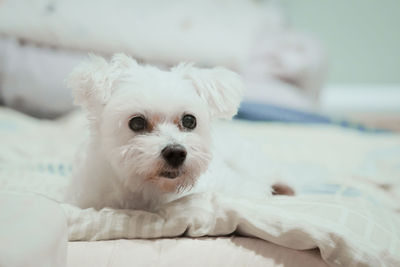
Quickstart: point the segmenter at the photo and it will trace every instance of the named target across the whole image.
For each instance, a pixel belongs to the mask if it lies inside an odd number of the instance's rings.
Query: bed
[[[325,58],[318,43],[288,27],[286,18],[271,1],[201,1],[174,0],[182,10],[171,12],[171,5],[162,5],[160,1],[122,1],[111,4],[106,1],[54,1],[2,0],[0,6],[0,101],[12,108],[0,107],[0,266],[67,266],[71,267],[112,266],[334,266],[400,266],[400,134],[372,129],[313,113],[325,72]],[[125,52],[145,61],[167,66],[183,61],[194,61],[203,66],[223,65],[240,72],[249,90],[237,118],[242,119],[222,124],[226,129],[256,143],[264,153],[272,174],[296,185],[296,197],[278,196],[263,200],[234,198],[222,195],[206,194],[191,195],[167,205],[156,213],[139,211],[104,209],[81,209],[62,202],[62,196],[72,171],[75,152],[85,138],[85,121],[79,111],[73,111],[71,95],[63,83],[66,75],[90,51],[108,55],[116,52]],[[16,109],[43,119],[37,119],[14,110]],[[58,118],[50,121],[42,118]]]
[[[264,152],[272,171],[283,178],[297,182],[298,193],[296,197],[278,196],[263,200],[234,198],[226,196],[203,193],[191,195],[167,205],[156,213],[139,211],[104,209],[99,211],[92,209],[83,210],[62,202],[61,197],[71,171],[74,152],[84,138],[83,130],[85,123],[82,113],[76,112],[54,121],[36,119],[6,108],[0,108],[1,159],[0,178],[1,194],[35,195],[56,204],[69,228],[46,227],[41,230],[53,241],[47,243],[42,240],[41,244],[49,244],[49,258],[56,242],[67,242],[59,237],[62,228],[68,238],[67,266],[130,266],[133,262],[140,266],[168,266],[172,265],[217,266],[225,265],[238,266],[398,266],[400,262],[399,179],[400,135],[392,133],[374,133],[342,128],[335,125],[308,125],[239,121],[223,123],[224,127],[258,143]],[[22,212],[23,221],[28,222],[36,217],[31,213],[29,218]],[[54,230],[54,236],[48,233]]]

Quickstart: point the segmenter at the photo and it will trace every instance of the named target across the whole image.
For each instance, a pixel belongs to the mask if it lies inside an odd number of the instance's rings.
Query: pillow
[[[49,200],[44,197],[31,194],[4,192],[0,191],[0,266],[65,266],[67,255],[67,227],[64,212],[56,202]],[[43,228],[44,222],[46,226]]]
[[[183,61],[189,61],[201,66],[212,66],[221,65],[242,73],[248,90],[244,99],[251,101],[258,101],[309,110],[315,109],[325,72],[325,58],[320,45],[309,37],[289,29],[286,17],[278,6],[275,1],[258,1],[240,0],[236,1],[190,0],[155,1],[136,0],[132,1],[52,1],[6,0],[0,2],[0,34],[10,37],[20,39],[27,43],[34,43],[68,50],[93,52],[109,55],[118,52],[124,52],[142,61],[155,64],[173,65]],[[71,64],[76,57],[72,52],[64,53],[54,52],[49,66],[41,64],[42,52],[38,51],[35,61],[28,62],[23,52],[18,58],[17,65],[24,64],[23,72],[15,72],[22,69],[20,65],[14,73],[19,74],[17,88],[12,88],[13,83],[6,84],[7,94],[12,90],[18,90],[10,97],[6,97],[6,105],[12,100],[12,106],[16,106],[32,114],[53,117],[70,108],[71,103],[64,100],[68,90],[59,86]],[[71,55],[72,61],[66,60],[65,55]],[[37,77],[40,82],[36,84],[32,76]],[[28,67],[34,67],[28,74]],[[34,87],[29,92],[29,84]],[[27,85],[24,92],[22,85]],[[23,78],[26,71],[27,78]]]
[[[147,62],[161,62],[173,64],[183,61],[191,61],[206,65],[223,65],[237,68],[243,61],[247,59],[257,36],[264,31],[276,30],[282,28],[285,22],[283,17],[272,1],[254,1],[242,0],[236,1],[192,0],[148,1],[140,0],[126,1],[122,0],[112,1],[51,1],[7,0],[0,3],[0,33],[51,46],[110,54],[118,52],[124,52]]]
[[[5,105],[35,116],[45,118],[53,118],[64,114],[73,109],[71,90],[67,89],[64,83],[67,76],[76,65],[85,57],[85,53],[81,52],[64,51],[45,47],[40,47],[30,44],[23,44],[14,39],[8,38],[0,38],[0,98],[2,98]]]

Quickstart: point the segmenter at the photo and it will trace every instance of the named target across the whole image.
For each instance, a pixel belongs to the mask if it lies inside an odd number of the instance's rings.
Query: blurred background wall
[[[391,84],[400,82],[400,0],[301,0],[282,0],[290,21],[296,28],[314,35],[320,40],[329,56],[330,68],[327,79],[328,83],[352,84],[367,83],[377,84],[387,83]]]

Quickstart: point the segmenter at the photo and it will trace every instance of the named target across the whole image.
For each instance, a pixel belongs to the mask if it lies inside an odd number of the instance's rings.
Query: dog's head
[[[168,71],[163,71],[151,66],[140,66],[134,59],[122,54],[116,54],[109,63],[104,59],[93,55],[73,71],[68,81],[73,91],[75,102],[83,107],[87,112],[90,125],[92,142],[107,159],[123,184],[132,191],[137,191],[146,186],[150,186],[162,192],[176,192],[193,186],[198,176],[206,170],[211,158],[210,145],[211,147],[210,122],[216,118],[230,118],[236,113],[241,99],[243,86],[237,74],[223,68],[201,69],[186,64],[182,64]]]

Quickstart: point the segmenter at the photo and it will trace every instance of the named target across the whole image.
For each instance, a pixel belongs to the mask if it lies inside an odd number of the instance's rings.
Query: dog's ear
[[[115,89],[115,84],[127,69],[137,66],[137,64],[135,60],[123,54],[115,54],[112,58],[110,62],[108,62],[102,57],[91,54],[90,53],[88,59],[83,62],[74,69],[67,79],[67,86],[72,89],[75,104],[79,105],[88,110],[97,110],[106,104]]]
[[[231,119],[237,112],[243,95],[244,85],[239,75],[234,72],[222,67],[218,67],[211,69],[202,69],[183,64],[175,68],[183,72],[184,77],[191,80],[199,96],[205,100],[208,104],[210,109],[210,113],[213,118],[220,118]]]

